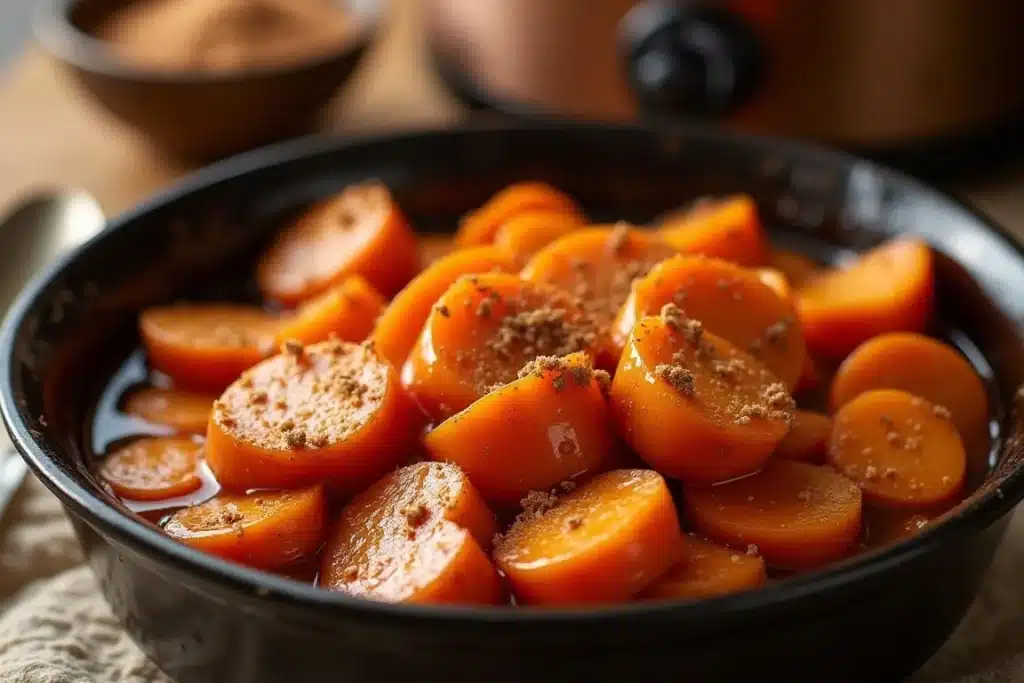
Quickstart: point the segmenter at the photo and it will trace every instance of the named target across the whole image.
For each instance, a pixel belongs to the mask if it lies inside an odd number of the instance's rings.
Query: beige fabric
[[[0,527],[0,598],[6,606],[0,618],[0,681],[7,683],[169,683],[168,679],[149,663],[120,628],[99,593],[90,570],[80,564],[82,557],[57,500],[30,475]],[[1024,513],[1015,518],[979,598],[954,638],[913,678],[913,683],[1019,683],[1024,677]]]

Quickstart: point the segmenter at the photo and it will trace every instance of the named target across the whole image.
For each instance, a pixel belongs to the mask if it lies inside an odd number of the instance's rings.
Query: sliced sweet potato
[[[962,441],[952,421],[948,410],[900,390],[879,389],[864,392],[843,406],[835,415],[828,453],[828,461],[838,471],[858,484],[864,492],[865,498],[877,505],[907,508],[918,508],[938,505],[956,498],[963,488],[966,470],[966,457]]]
[[[647,275],[636,281],[615,322],[613,334],[617,347],[622,348],[637,321],[646,316],[656,315],[667,304],[671,303],[679,307],[687,317],[701,322],[704,328],[758,358],[791,390],[797,383],[806,352],[801,328],[793,300],[783,297],[763,282],[757,273],[723,260],[698,256],[678,255],[655,266]]]
[[[404,214],[394,201],[386,187],[375,181],[350,186],[335,196],[317,204],[284,230],[263,256],[257,270],[257,278],[264,295],[288,305],[294,305],[319,294],[351,275],[360,274],[385,297],[390,297],[403,287],[419,270],[419,255],[415,237]]]
[[[756,205],[749,196],[732,196],[719,201],[703,201],[687,212],[673,215],[661,223],[659,232],[666,242],[681,253],[700,254],[733,262],[745,266],[764,265],[768,260],[767,241],[759,219]]]
[[[127,499],[147,501],[168,499],[184,495],[199,489],[202,484],[198,469],[203,446],[189,438],[149,437],[136,440],[116,450],[105,457],[98,473],[117,495]]]
[[[306,347],[291,343],[284,352],[257,365],[232,384],[215,404],[208,430],[206,446],[208,463],[222,485],[233,490],[260,488],[294,488],[322,482],[347,493],[361,489],[401,462],[408,454],[418,436],[422,422],[417,409],[401,387],[395,370],[377,355],[370,344],[357,345],[335,340]]]
[[[315,554],[323,542],[325,526],[326,500],[322,487],[316,486],[302,490],[282,492],[260,492],[247,495],[221,494],[208,501],[182,509],[172,515],[163,528],[169,536],[199,550],[242,564],[263,570],[275,570],[298,562]]]
[[[509,503],[519,502],[530,490],[546,490],[562,482],[597,472],[608,457],[614,441],[609,411],[601,386],[586,355],[579,353],[562,358],[541,357],[523,367],[518,379],[488,394],[438,426],[424,438],[424,445],[433,459],[458,464],[488,500]]]
[[[205,434],[215,395],[194,393],[177,389],[149,386],[130,391],[124,398],[121,408],[124,413],[153,424],[169,427],[178,432],[189,434]]]
[[[684,540],[683,558],[662,577],[639,596],[643,600],[666,599],[697,599],[713,597],[755,589],[763,585],[766,580],[765,564],[762,557],[736,551],[693,536],[686,536]]]
[[[862,393],[874,389],[896,389],[905,391],[948,409],[967,450],[969,472],[982,475],[987,469],[987,458],[990,447],[988,395],[982,380],[967,359],[951,347],[936,340],[914,333],[891,333],[876,337],[858,346],[841,364],[833,379],[830,399],[833,410],[837,410]]]
[[[150,366],[172,378],[177,387],[198,392],[220,392],[244,371],[273,352],[279,325],[277,318],[254,306],[227,304],[202,304],[198,303],[151,307],[140,315],[139,326]]]
[[[811,411],[798,410],[794,412],[793,421],[787,434],[779,443],[775,451],[775,456],[784,459],[820,464],[824,462],[832,429],[832,420],[829,416]]]
[[[759,362],[722,339],[702,330],[698,322],[685,319],[677,308],[669,304],[660,317],[643,318],[635,327],[613,380],[611,391],[612,407],[623,437],[646,462],[667,476],[690,482],[713,483],[749,474],[761,468],[788,429],[795,406],[784,385]]]
[[[479,208],[465,216],[461,222],[455,236],[455,243],[458,248],[491,244],[501,226],[517,215],[540,210],[562,213],[575,217],[579,220],[583,220],[583,212],[572,198],[560,190],[545,183],[533,181],[521,181],[507,186],[495,194]]]
[[[494,239],[494,245],[507,251],[521,261],[525,261],[538,251],[552,242],[582,227],[584,224],[580,215],[563,211],[543,210],[536,210],[515,215],[499,227]]]
[[[322,563],[321,586],[380,601],[424,603],[440,602],[494,604],[500,601],[503,593],[499,578],[482,548],[489,547],[495,528],[494,517],[463,473],[454,464],[421,463],[402,468],[388,475],[354,498],[343,510],[325,550]]]
[[[875,336],[891,332],[923,332],[932,316],[934,283],[932,252],[926,243],[912,237],[900,237],[891,240],[862,255],[858,260],[844,267],[827,270],[805,282],[798,290],[798,306],[808,347],[813,354],[836,359],[842,358],[860,344]]]
[[[378,352],[397,368],[401,368],[407,358],[437,301],[460,276],[478,274],[494,271],[512,272],[516,268],[514,258],[502,249],[492,246],[483,246],[459,250],[439,258],[428,266],[399,292],[377,321],[373,335]]]
[[[683,551],[683,541],[673,501],[663,478],[652,470],[616,470],[599,476],[557,500],[538,495],[494,549],[495,561],[507,577],[518,603],[534,605],[564,605],[613,602],[626,600],[653,583],[678,561]]]
[[[321,342],[333,337],[350,342],[361,342],[369,336],[379,315],[383,312],[387,302],[362,276],[352,275],[324,292],[304,302],[295,312],[284,319],[278,332],[277,339],[280,344],[292,339],[304,344]]]
[[[597,337],[590,319],[571,296],[553,287],[530,282],[513,275],[493,272],[475,276],[463,276],[450,286],[434,307],[402,371],[402,381],[426,412],[436,421],[444,420],[462,410],[497,386],[515,380],[520,369],[537,356],[561,356],[580,351],[590,352],[595,346]]]
[[[847,479],[827,468],[785,460],[773,460],[765,469],[755,475],[712,487],[685,486],[684,498],[687,514],[697,531],[707,538],[763,557],[770,566],[796,570],[816,567],[845,557],[853,551],[861,532],[862,502],[860,489]]]
[[[821,268],[817,263],[803,254],[792,250],[779,248],[772,250],[769,261],[771,267],[784,275],[791,286],[799,287],[817,274]]]

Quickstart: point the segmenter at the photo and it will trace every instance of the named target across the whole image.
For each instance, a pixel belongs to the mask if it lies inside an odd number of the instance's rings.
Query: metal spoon
[[[102,230],[105,224],[105,217],[97,202],[87,193],[77,190],[39,194],[26,198],[0,220],[0,315],[4,315],[12,302],[27,281],[45,265],[56,257],[84,242]],[[3,514],[23,481],[27,467],[4,431],[0,429],[0,518]]]

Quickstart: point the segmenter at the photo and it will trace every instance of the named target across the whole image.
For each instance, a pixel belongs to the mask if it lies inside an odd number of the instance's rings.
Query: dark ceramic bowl
[[[338,0],[361,21],[352,38],[332,53],[286,65],[211,73],[154,71],[119,58],[94,34],[97,28],[117,7],[136,0],[42,0],[35,15],[35,33],[40,43],[102,105],[164,151],[190,160],[210,160],[248,150],[306,132],[314,125],[326,105],[355,70],[377,31],[382,0]]]
[[[0,407],[12,438],[36,474],[64,503],[111,608],[148,655],[181,683],[281,683],[287,681],[423,681],[622,680],[668,674],[685,681],[875,682],[897,680],[914,670],[937,649],[962,617],[1003,534],[1009,513],[1024,494],[1020,427],[1010,409],[1024,374],[1024,342],[1018,322],[1024,312],[1024,253],[1001,230],[968,208],[894,172],[836,153],[787,141],[735,137],[696,129],[659,129],[591,124],[538,123],[516,128],[480,128],[354,140],[308,139],[248,154],[198,173],[184,184],[116,220],[106,232],[48,269],[25,290],[8,315],[0,342]],[[450,232],[459,216],[511,180],[544,179],[570,191],[599,221],[620,217],[641,221],[704,193],[749,192],[756,198],[775,239],[804,245],[820,254],[868,246],[899,232],[921,235],[938,250],[939,298],[943,319],[968,333],[986,360],[1004,434],[986,483],[944,521],[908,541],[745,594],[692,603],[628,605],[590,610],[495,609],[393,605],[364,601],[228,563],[179,544],[122,510],[91,475],[88,426],[92,407],[112,368],[138,343],[134,325],[140,308],[179,297],[214,296],[221,283],[249,276],[254,257],[287,215],[350,183],[372,177],[387,183],[421,231]]]

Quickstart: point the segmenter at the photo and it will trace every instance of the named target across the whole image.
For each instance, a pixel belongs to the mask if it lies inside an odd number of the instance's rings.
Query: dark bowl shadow
[[[111,608],[148,655],[181,683],[420,679],[517,681],[530,677],[605,680],[670,671],[692,681],[855,681],[896,680],[916,669],[937,649],[961,619],[1002,536],[1010,511],[1024,495],[1024,456],[1014,402],[1023,377],[1024,252],[1006,233],[969,207],[891,171],[849,156],[792,141],[734,136],[702,129],[535,122],[514,128],[487,127],[350,140],[312,138],[246,154],[209,168],[113,222],[108,231],[56,263],[26,288],[5,320],[0,345],[7,357],[0,367],[0,407],[13,440],[39,478],[62,499]],[[113,367],[138,343],[134,324],[140,308],[184,296],[210,297],[223,282],[250,277],[253,259],[286,216],[351,182],[373,178],[388,185],[420,231],[451,232],[460,216],[509,181],[530,178],[549,181],[576,196],[596,220],[622,218],[642,222],[700,195],[751,193],[776,238],[815,250],[863,249],[897,233],[920,234],[938,251],[939,302],[944,320],[967,333],[988,362],[994,392],[1003,407],[1002,439],[986,483],[944,520],[914,538],[753,592],[691,603],[635,604],[589,610],[494,609],[392,605],[363,601],[222,561],[169,540],[154,527],[126,514],[91,475],[88,427],[92,408]]]

